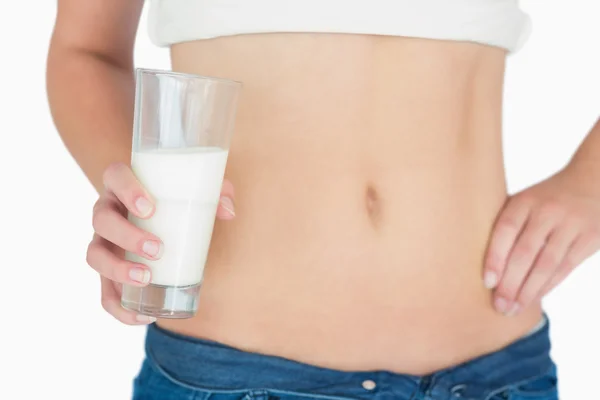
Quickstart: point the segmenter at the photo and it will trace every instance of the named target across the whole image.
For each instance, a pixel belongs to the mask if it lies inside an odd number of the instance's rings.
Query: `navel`
[[[369,184],[366,188],[365,197],[365,204],[367,215],[375,228],[379,225],[381,218],[381,207],[382,207],[378,192],[373,185]]]

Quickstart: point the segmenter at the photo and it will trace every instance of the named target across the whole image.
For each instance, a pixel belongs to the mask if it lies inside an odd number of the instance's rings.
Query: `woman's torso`
[[[226,176],[235,185],[236,220],[216,224],[196,318],[158,321],[161,326],[184,334],[216,340],[249,351],[271,354],[341,370],[385,369],[401,373],[428,373],[497,349],[520,337],[540,321],[539,305],[511,319],[496,313],[482,281],[482,266],[488,239],[496,216],[506,198],[501,139],[501,111],[505,50],[480,44],[371,35],[282,33],[235,36],[176,44],[171,49],[173,70],[235,79],[244,82]]]

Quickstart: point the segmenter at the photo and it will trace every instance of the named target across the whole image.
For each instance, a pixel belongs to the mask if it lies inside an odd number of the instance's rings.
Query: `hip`
[[[341,400],[350,399],[381,400],[390,399],[407,400],[412,399],[445,400],[452,398],[487,400],[558,400],[556,368],[550,356],[549,324],[546,320],[535,329],[495,352],[485,354],[461,364],[424,375],[400,374],[384,370],[344,371],[320,367],[283,358],[248,352],[213,341],[192,338],[172,333],[153,325],[149,327],[146,343],[146,358],[134,386],[134,399],[211,399],[215,400],[262,399],[301,400],[322,399]]]

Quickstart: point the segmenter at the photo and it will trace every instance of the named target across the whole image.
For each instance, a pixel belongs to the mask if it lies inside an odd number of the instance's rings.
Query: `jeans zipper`
[[[417,394],[417,397],[414,398],[414,400],[424,400],[431,386],[431,382],[432,380],[430,376],[426,376],[421,379],[421,380]]]

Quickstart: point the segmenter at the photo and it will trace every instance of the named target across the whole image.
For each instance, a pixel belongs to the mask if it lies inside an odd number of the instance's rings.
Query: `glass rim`
[[[242,82],[226,78],[222,78],[218,77],[201,75],[189,73],[166,70],[147,68],[135,68],[136,74],[147,74],[157,76],[169,76],[180,77],[188,79],[200,80],[209,81],[226,84],[239,87],[243,86]]]

